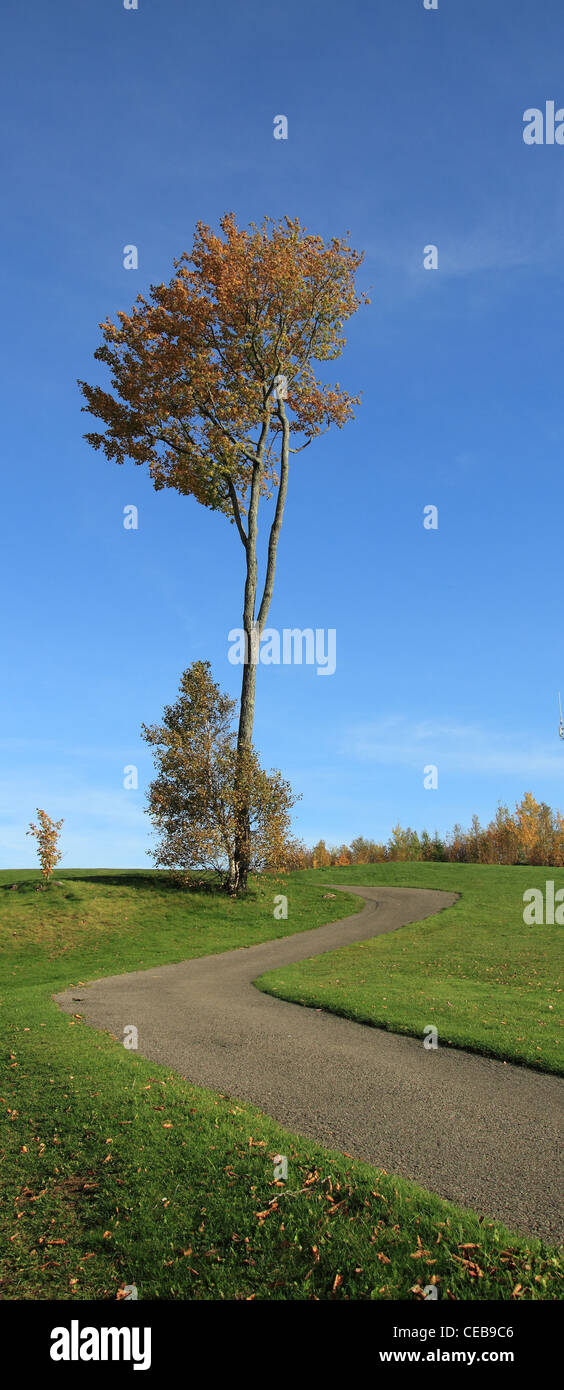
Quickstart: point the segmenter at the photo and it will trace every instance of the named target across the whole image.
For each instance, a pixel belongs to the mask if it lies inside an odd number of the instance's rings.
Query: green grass
[[[358,898],[322,901],[325,888],[298,875],[253,879],[247,900],[234,900],[205,883],[202,891],[179,889],[162,874],[149,871],[73,870],[58,873],[46,891],[38,890],[40,875],[33,871],[0,871],[0,958],[3,976],[14,983],[55,980],[60,990],[80,979],[92,979],[220,952],[301,932],[363,908]],[[291,910],[287,921],[273,918],[274,896],[286,892],[291,881]]]
[[[254,883],[251,899],[236,904],[206,892],[183,894],[152,873],[57,873],[65,885],[36,893],[37,874],[0,874],[0,932],[5,984],[0,1002],[5,1067],[0,1096],[1,1226],[3,1241],[0,1294],[3,1299],[115,1299],[122,1284],[136,1283],[141,1298],[205,1300],[418,1299],[424,1286],[436,1280],[441,1298],[550,1300],[561,1296],[562,1266],[555,1252],[451,1205],[411,1184],[290,1134],[251,1107],[191,1086],[177,1075],[126,1050],[113,1039],[58,1011],[51,994],[81,980],[244,945],[315,925],[359,908],[359,899],[323,900],[322,877],[299,875]],[[273,921],[272,898],[285,891],[291,900],[289,921]],[[288,1156],[288,1182],[275,1184],[272,1158],[279,1152]]]
[[[420,1037],[428,1024],[437,1026],[439,1045],[460,1047],[549,1072],[564,1072],[562,1049],[563,1018],[561,973],[564,953],[564,926],[523,924],[523,891],[531,886],[543,889],[547,880],[555,881],[555,891],[564,885],[564,870],[505,866],[396,863],[316,872],[317,881],[425,887],[460,893],[459,902],[430,919],[403,927],[397,932],[299,962],[261,976],[258,987],[281,998],[331,1011],[364,1023]]]

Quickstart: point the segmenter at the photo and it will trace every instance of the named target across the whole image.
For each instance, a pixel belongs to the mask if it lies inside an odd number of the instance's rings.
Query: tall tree
[[[130,315],[119,311],[116,322],[102,323],[103,343],[93,355],[110,368],[112,391],[80,382],[88,412],[104,422],[105,432],[89,432],[85,438],[111,460],[148,465],[155,489],[170,487],[227,516],[236,527],[243,548],[245,567],[243,618],[246,645],[237,744],[242,766],[252,742],[257,653],[272,599],[278,546],[287,491],[290,458],[333,424],[340,427],[351,418],[359,398],[317,379],[311,363],[336,360],[344,347],[343,325],[367,297],[355,290],[355,276],[364,256],[352,249],[344,237],[327,242],[301,228],[297,219],[265,220],[260,228],[238,229],[233,214],[225,214],[220,224],[223,237],[198,222],[191,251],[174,262],[175,273],[169,284],[152,286],[149,300],[139,295]],[[276,495],[269,533],[265,575],[260,586],[257,554],[259,503]],[[249,812],[242,805],[237,842],[237,872],[240,889],[246,886],[249,846]]]

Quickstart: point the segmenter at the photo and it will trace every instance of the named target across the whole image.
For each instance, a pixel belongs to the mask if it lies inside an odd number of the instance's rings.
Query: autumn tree
[[[165,708],[161,725],[142,726],[142,736],[152,749],[157,775],[148,788],[148,811],[161,838],[154,853],[155,862],[186,877],[194,869],[214,869],[232,894],[238,891],[236,848],[238,841],[241,798],[248,812],[249,842],[244,848],[249,869],[282,866],[288,837],[291,808],[297,799],[278,771],[267,774],[260,766],[253,746],[245,748],[243,758],[238,754],[234,718],[236,704],[213,682],[209,663],[197,661],[182,674],[177,702]]]
[[[324,840],[320,840],[313,848],[312,853],[312,866],[315,868],[327,868],[330,864],[330,855],[328,851]]]
[[[520,803],[516,803],[515,812],[516,831],[523,861],[530,864],[552,863],[555,835],[555,827],[551,810],[546,803],[538,803],[531,792],[526,792]]]
[[[336,855],[336,864],[340,866],[348,866],[351,862],[351,854],[349,848],[346,844],[342,844],[337,848]]]
[[[461,825],[457,822],[448,836],[447,845],[448,856],[451,861],[463,863],[467,861],[469,853],[467,838],[468,838]],[[426,846],[422,843],[425,835],[430,844],[428,833],[424,831],[421,840],[422,855],[423,859],[430,856],[425,853]]]
[[[403,830],[400,825],[399,821],[397,821],[397,826],[394,826],[388,842],[388,851],[390,859],[417,859],[417,853],[413,852],[420,847],[420,842],[417,837],[417,847],[415,847],[415,842],[414,838],[415,832],[408,825],[407,830]]]
[[[266,860],[264,869],[268,872],[289,872],[313,867],[313,852],[300,840],[290,835],[281,848],[277,850],[276,861]]]
[[[479,818],[475,812],[472,818],[471,825],[468,835],[468,843],[469,861],[475,863],[488,861],[488,841],[487,832],[482,828]]]
[[[344,426],[359,398],[317,379],[311,363],[336,360],[344,347],[343,326],[366,296],[355,291],[355,274],[363,259],[342,237],[325,242],[288,218],[240,230],[232,213],[221,218],[222,237],[198,222],[191,251],[174,262],[175,272],[169,284],[152,285],[149,300],[139,295],[133,309],[101,324],[103,343],[93,355],[110,369],[112,390],[80,382],[88,411],[104,423],[104,432],[89,432],[85,438],[111,460],[147,465],[156,490],[170,487],[225,515],[236,528],[244,557],[243,625],[245,644],[237,746],[243,787],[245,756],[252,744],[257,653],[272,599],[278,546],[286,499],[291,458],[332,425]],[[240,888],[246,887],[250,810],[242,798],[236,855]],[[260,583],[257,549],[260,504],[273,496],[265,571]]]
[[[361,836],[357,836],[351,841],[350,850],[353,864],[366,864],[370,862],[370,842],[365,838]]]
[[[494,819],[489,824],[486,831],[490,851],[489,858],[492,863],[509,864],[517,863],[519,855],[519,842],[518,829],[507,806],[499,802]]]
[[[552,861],[554,865],[560,866],[564,866],[564,818],[559,811],[554,811],[554,818],[553,857]]]
[[[44,882],[48,885],[55,866],[60,862],[62,855],[58,845],[60,830],[65,820],[53,821],[45,810],[37,808],[38,824],[31,822],[26,834],[35,836],[37,843],[37,850]]]

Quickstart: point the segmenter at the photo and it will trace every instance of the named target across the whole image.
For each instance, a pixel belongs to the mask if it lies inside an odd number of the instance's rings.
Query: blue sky
[[[138,731],[175,698],[180,673],[195,659],[209,659],[219,685],[237,695],[241,669],[229,664],[227,632],[240,624],[243,573],[240,541],[224,519],[171,492],[155,493],[142,469],[116,466],[89,448],[76,379],[105,380],[93,357],[101,321],[171,274],[173,258],[190,247],[197,219],[215,226],[226,209],[242,224],[288,214],[327,238],[350,229],[352,245],[367,253],[359,282],[373,301],[348,324],[346,349],[334,376],[363,402],[353,423],[316,441],[293,465],[270,625],[337,629],[337,670],[329,679],[307,666],[259,667],[255,739],[265,765],[279,767],[302,795],[294,825],[306,841],[342,842],[360,833],[385,840],[395,822],[443,830],[527,791],[563,808],[564,745],[558,738],[557,690],[564,689],[562,548],[564,417],[564,146],[527,146],[522,139],[524,109],[564,103],[564,14],[559,0],[439,0],[435,13],[418,0],[301,0],[270,7],[261,0],[140,0],[136,12],[117,0],[7,0],[3,21],[2,82],[5,210],[3,220],[2,663],[0,734],[0,865],[20,868],[36,862],[26,828],[38,805],[63,818],[63,866],[146,866],[151,824],[142,809],[152,762]],[[138,245],[139,270],[123,269],[123,246]],[[423,269],[423,247],[438,245],[439,270]],[[123,507],[139,507],[139,530],[123,529]],[[427,503],[439,507],[438,531],[422,527]],[[423,789],[423,767],[438,767],[438,790]],[[288,116],[288,140],[272,138],[277,113]],[[139,788],[125,790],[123,768],[139,768]]]

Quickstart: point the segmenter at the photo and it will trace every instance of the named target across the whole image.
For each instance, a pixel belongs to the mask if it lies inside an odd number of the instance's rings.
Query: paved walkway
[[[559,1243],[563,1234],[561,1125],[564,1114],[564,1080],[447,1047],[427,1051],[421,1042],[264,995],[251,982],[268,970],[386,932],[450,907],[458,895],[419,889],[347,886],[343,891],[359,894],[366,901],[362,912],[321,928],[247,948],[104,979],[55,997],[66,1011],[80,1011],[88,1023],[122,1037],[125,1025],[137,1025],[141,1054],[176,1070],[191,1082],[252,1103],[291,1130],[412,1180],[440,1195],[502,1221],[513,1228]]]

